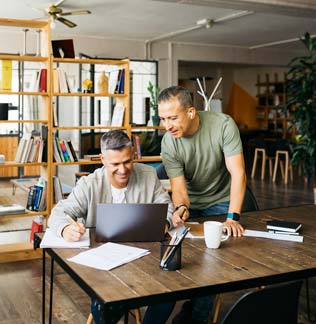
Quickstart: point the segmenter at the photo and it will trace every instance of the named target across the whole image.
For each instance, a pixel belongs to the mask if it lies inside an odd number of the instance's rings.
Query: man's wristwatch
[[[227,214],[227,218],[230,219],[237,221],[241,220],[240,219],[240,214],[234,212],[230,212],[228,213]]]

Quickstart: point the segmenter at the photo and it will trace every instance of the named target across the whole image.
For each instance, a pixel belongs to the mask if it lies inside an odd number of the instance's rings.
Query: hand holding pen
[[[74,220],[74,218],[68,215],[67,216],[67,220],[71,223],[65,227],[64,228],[62,232],[62,235],[65,240],[68,241],[72,242],[79,241],[80,239],[84,234],[86,229],[85,228],[84,224]]]
[[[176,227],[183,224],[189,217],[189,212],[188,208],[185,204],[181,204],[176,207],[172,217],[172,221],[174,226]]]

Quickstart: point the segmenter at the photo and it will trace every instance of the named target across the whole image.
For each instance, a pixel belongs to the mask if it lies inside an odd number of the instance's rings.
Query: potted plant
[[[150,102],[151,114],[152,118],[153,126],[159,126],[160,122],[160,119],[158,113],[158,98],[160,90],[159,86],[154,86],[150,80],[147,89],[150,94]]]
[[[298,135],[296,136],[297,142],[293,147],[292,163],[296,166],[301,165],[302,171],[309,182],[315,173],[316,167],[316,38],[312,38],[307,32],[302,40],[307,50],[307,55],[294,58],[289,64],[290,69],[287,74],[286,90],[287,96],[287,103],[286,108],[292,117],[292,127],[295,127]]]

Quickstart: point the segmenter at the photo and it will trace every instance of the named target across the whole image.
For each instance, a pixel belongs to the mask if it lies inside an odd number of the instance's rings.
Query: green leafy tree
[[[312,38],[309,33],[306,33],[304,38],[301,39],[307,50],[307,55],[294,58],[289,64],[290,69],[287,74],[286,90],[287,96],[287,103],[286,108],[290,113],[292,117],[292,127],[295,126],[297,133],[297,142],[293,147],[293,152],[292,161],[293,165],[301,165],[303,173],[309,181],[315,173],[316,167],[316,38]]]

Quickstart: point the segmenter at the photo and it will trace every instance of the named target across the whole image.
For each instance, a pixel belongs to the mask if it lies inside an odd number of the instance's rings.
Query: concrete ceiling
[[[301,37],[305,32],[316,33],[316,3],[310,9],[287,6],[266,5],[263,0],[261,4],[256,4],[249,0],[220,1],[204,0],[188,1],[165,0],[65,0],[61,6],[64,12],[72,10],[89,9],[93,14],[70,16],[65,17],[78,24],[77,28],[69,28],[58,22],[52,34],[60,37],[67,36],[85,36],[115,39],[123,39],[149,41],[182,30],[187,30],[187,32],[163,39],[178,42],[226,45],[231,46],[250,47],[262,44],[297,38]],[[2,6],[0,16],[6,18],[32,19],[43,17],[43,10],[48,7],[51,2],[44,0],[10,0],[8,5]],[[204,27],[194,30],[196,22],[204,19],[209,19],[215,21],[212,27],[208,29]],[[239,18],[224,20],[227,18],[246,10],[253,11],[253,13]],[[276,46],[283,49],[300,46],[300,41]],[[316,1],[299,0],[308,4]]]

